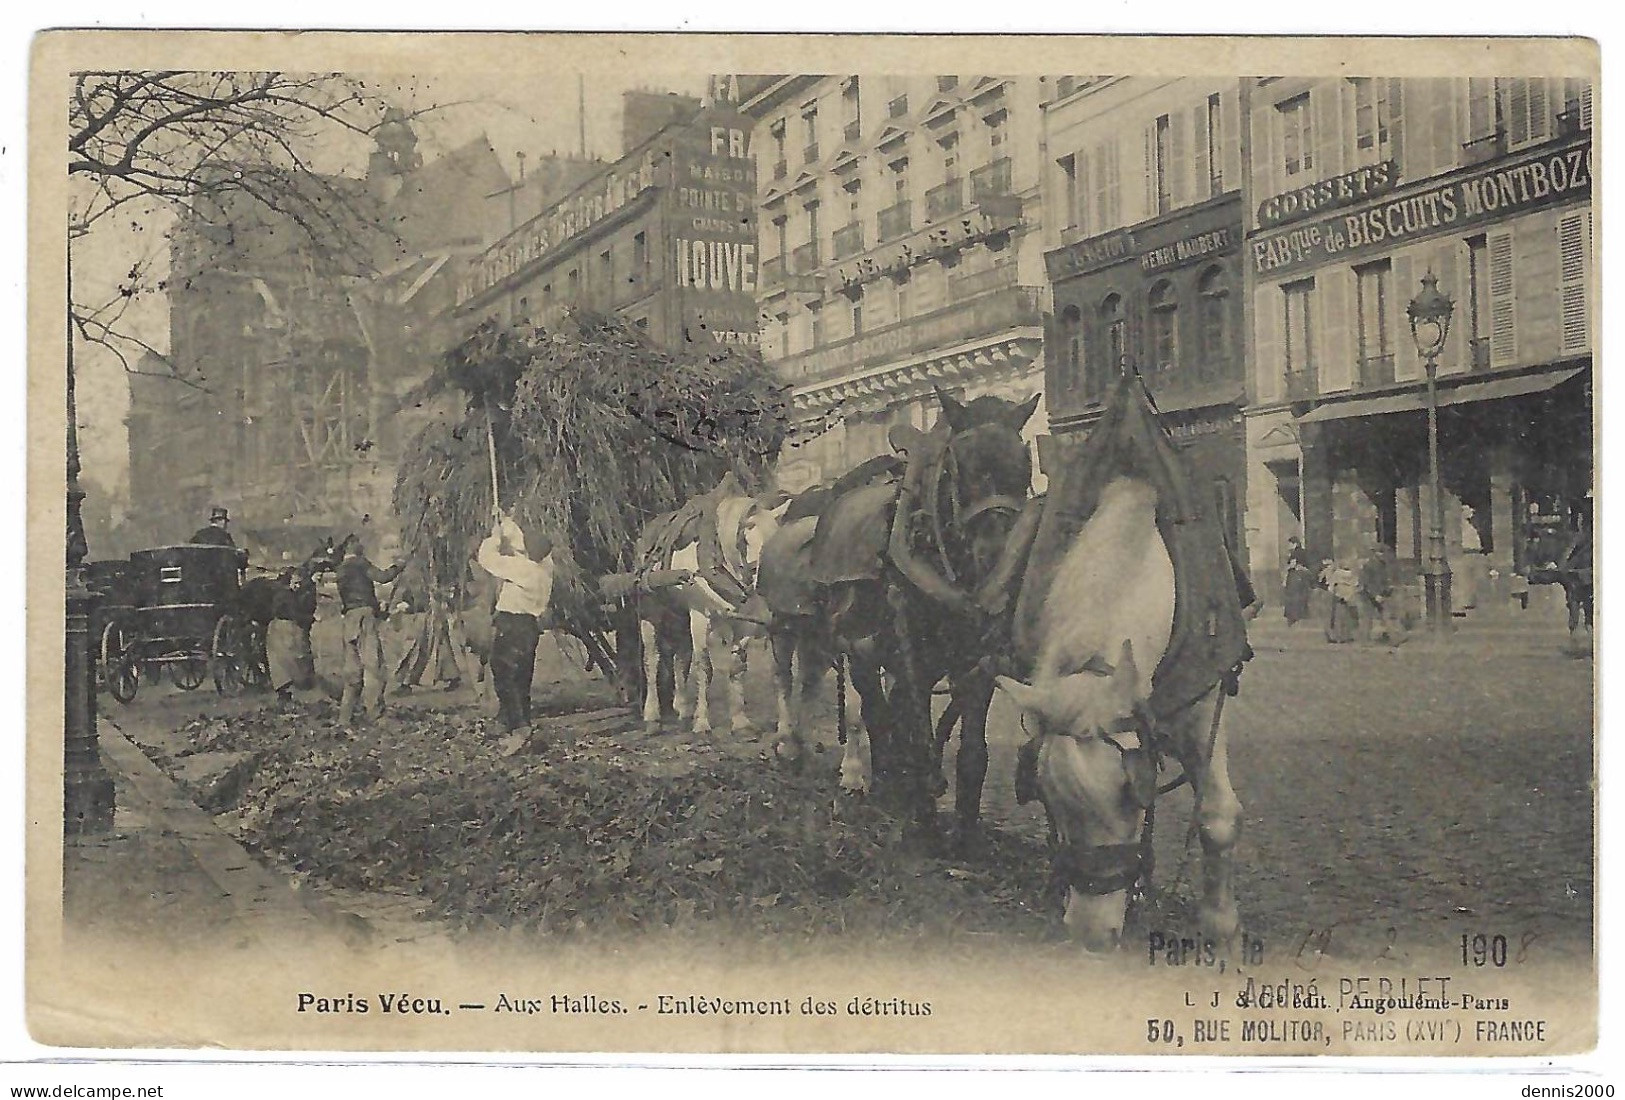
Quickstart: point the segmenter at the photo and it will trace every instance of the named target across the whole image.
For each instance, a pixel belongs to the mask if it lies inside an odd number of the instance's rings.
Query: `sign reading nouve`
[[[1249,241],[1249,251],[1256,275],[1276,277],[1300,269],[1390,249],[1398,244],[1589,196],[1592,179],[1591,149],[1589,143],[1541,152],[1412,193],[1278,232],[1257,235]]]

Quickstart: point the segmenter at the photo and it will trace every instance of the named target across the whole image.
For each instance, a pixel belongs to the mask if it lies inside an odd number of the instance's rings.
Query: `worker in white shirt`
[[[542,617],[548,609],[554,577],[551,542],[545,536],[533,531],[528,546],[525,534],[510,515],[500,514],[492,534],[480,545],[476,558],[478,564],[501,581],[494,617],[490,667],[499,705],[499,718],[510,732],[529,726],[531,719],[531,688]]]

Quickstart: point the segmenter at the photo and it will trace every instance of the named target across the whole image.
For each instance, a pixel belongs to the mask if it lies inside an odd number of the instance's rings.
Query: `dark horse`
[[[274,606],[278,593],[288,588],[290,574],[297,572],[309,583],[317,573],[335,569],[341,557],[337,544],[329,537],[303,562],[277,572],[248,579],[241,585],[236,604],[237,615],[249,633],[249,651],[258,669],[265,673],[264,682],[269,682],[268,660],[265,647],[269,625],[274,615]]]
[[[982,658],[992,618],[982,610],[985,586],[997,583],[1002,554],[1028,500],[1032,476],[1030,451],[1020,432],[1037,406],[1038,395],[1021,404],[986,395],[964,404],[939,392],[943,418],[929,433],[899,425],[890,437],[903,462],[868,462],[801,511],[794,502],[779,535],[764,548],[759,589],[773,612],[773,642],[779,697],[780,752],[795,759],[803,743],[791,705],[798,679],[804,688],[831,652],[858,694],[863,722],[854,725],[842,767],[842,785],[851,790],[873,789],[902,807],[916,827],[934,826],[935,798],[942,793],[941,751],[955,719],[960,729],[955,795],[956,832],[961,843],[972,841],[979,826],[981,792],[987,768],[986,716],[994,681]],[[952,698],[937,731],[932,728],[931,694],[945,678]]]

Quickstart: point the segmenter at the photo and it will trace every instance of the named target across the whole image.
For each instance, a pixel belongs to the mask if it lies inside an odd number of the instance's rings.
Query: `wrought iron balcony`
[[[864,241],[863,226],[861,222],[854,222],[836,229],[833,236],[833,259],[840,260],[856,255],[864,250]]]
[[[1285,394],[1287,400],[1295,403],[1312,401],[1318,395],[1318,379],[1316,371],[1311,368],[1305,369],[1289,369],[1284,372]]]
[[[1008,157],[1004,157],[972,172],[970,176],[973,203],[980,203],[989,198],[1009,195],[1012,190],[1012,160]]]
[[[1491,363],[1491,350],[1489,337],[1474,337],[1469,339],[1470,369],[1477,371],[1487,370]]]
[[[878,217],[878,235],[880,241],[887,241],[906,234],[912,230],[911,209],[911,201],[903,200],[881,211]]]
[[[953,215],[964,208],[962,179],[950,179],[926,192],[925,205],[927,221],[934,222]]]
[[[1363,357],[1359,364],[1359,384],[1361,388],[1372,388],[1394,384],[1395,379],[1395,357],[1392,353],[1385,355]]]
[[[1466,163],[1471,166],[1504,155],[1507,151],[1507,135],[1505,129],[1497,128],[1494,132],[1477,137],[1465,142],[1462,146]]]

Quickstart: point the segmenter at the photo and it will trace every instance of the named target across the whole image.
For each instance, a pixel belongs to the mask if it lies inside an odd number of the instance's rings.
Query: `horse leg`
[[[843,698],[842,704],[848,716],[861,709],[862,715],[857,722],[849,720],[840,770],[840,786],[842,790],[858,794],[867,794],[873,783],[873,762],[870,735],[870,718],[871,708],[862,690],[858,688],[856,665],[849,661],[844,653],[836,659],[846,663],[851,671],[850,676],[838,676],[839,688],[842,692],[857,696],[858,707],[854,708],[848,701],[850,695]]]
[[[656,626],[652,620],[640,617],[638,621],[643,672],[643,703],[642,714],[645,731],[652,734],[658,730],[660,722],[660,709],[658,683],[661,658]]]
[[[711,732],[708,696],[712,671],[709,644],[710,623],[709,616],[699,610],[690,610],[689,615],[689,627],[692,644],[689,679],[692,685],[694,702],[692,732],[696,734],[705,734]]]
[[[774,755],[790,761],[798,760],[802,756],[803,740],[797,725],[797,717],[806,713],[804,697],[798,710],[796,690],[803,659],[803,638],[795,629],[781,629],[770,634],[774,666],[777,724],[773,748]]]
[[[858,721],[851,723],[842,767],[843,787],[863,791],[884,786],[894,771],[891,762],[886,699],[880,668],[863,642],[848,651],[842,657],[847,666],[848,691],[856,697],[857,707],[847,706],[847,715],[858,714]],[[848,787],[849,765],[854,782],[860,782],[861,786]]]
[[[993,688],[991,678],[978,671],[954,678],[954,699],[959,711],[960,737],[956,761],[955,810],[956,844],[962,851],[975,844],[980,835],[980,804],[988,766],[986,724]],[[943,741],[939,738],[937,745],[939,764]]]
[[[753,732],[753,724],[746,708],[745,691],[745,680],[748,673],[748,654],[749,636],[742,635],[735,638],[730,645],[731,660],[727,675],[728,698],[730,711],[730,726],[734,733],[747,736]]]
[[[1195,794],[1195,819],[1202,848],[1203,888],[1198,914],[1204,933],[1220,943],[1233,943],[1241,925],[1233,888],[1233,852],[1241,830],[1242,807],[1228,776],[1226,731],[1219,720],[1223,698],[1221,686],[1173,721],[1177,751]]]

